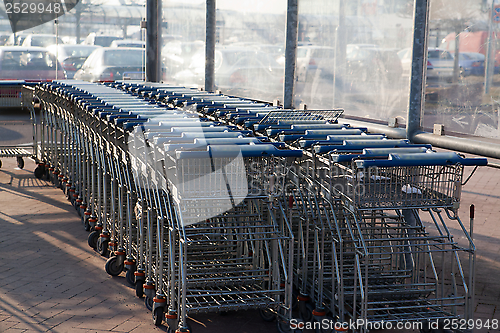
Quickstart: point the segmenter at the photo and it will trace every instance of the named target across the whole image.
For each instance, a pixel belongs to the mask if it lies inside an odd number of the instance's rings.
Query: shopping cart
[[[426,321],[460,316],[471,318],[470,303],[473,274],[473,256],[474,246],[465,228],[455,213],[458,206],[464,164],[484,165],[485,160],[467,160],[454,155],[425,154],[431,147],[427,145],[413,145],[404,140],[390,140],[381,135],[367,134],[365,129],[354,129],[347,125],[326,123],[302,124],[298,118],[295,124],[291,118],[281,122],[281,117],[288,117],[278,113],[275,120],[269,124],[254,124],[255,130],[265,133],[275,141],[305,149],[304,156],[296,165],[296,188],[290,204],[298,217],[291,224],[298,241],[294,272],[301,317],[307,321],[313,320],[320,322],[327,315],[332,320],[341,322],[349,318],[371,324],[382,321]],[[459,223],[463,236],[469,239],[469,247],[459,247],[446,226],[446,217]],[[467,279],[458,256],[460,252],[469,253],[469,270]],[[418,212],[430,214],[436,228],[424,227]],[[451,256],[453,264],[449,266],[435,260],[437,254]],[[452,280],[448,285],[453,291],[453,297],[442,281],[448,278]],[[397,166],[393,165],[396,159],[406,161]],[[427,264],[432,266],[431,274],[417,275],[429,271]],[[437,163],[440,158],[447,162]]]
[[[167,183],[172,194],[175,219],[170,221],[168,240],[175,240],[170,246],[169,267],[179,267],[175,272],[171,271],[168,294],[180,296],[170,299],[167,311],[170,315],[179,313],[179,329],[187,329],[187,314],[201,312],[212,312],[247,309],[273,309],[287,325],[291,318],[291,278],[287,263],[291,261],[291,235],[284,210],[279,201],[270,199],[270,187],[279,186],[278,181],[271,186],[268,182],[274,178],[272,170],[279,169],[288,158],[301,155],[300,151],[281,151],[272,145],[261,144],[253,146],[244,145],[208,146],[205,150],[177,151],[172,155],[165,153],[164,158]],[[163,311],[158,305],[155,310],[159,312]],[[169,325],[177,324],[171,321]]]
[[[30,143],[17,144],[13,145],[0,145],[0,158],[6,157],[12,157],[16,158],[18,168],[23,169],[25,164],[24,158],[33,158],[37,164],[39,162],[36,158],[37,144],[37,124],[35,110],[35,102],[33,98],[33,94],[34,88],[32,83],[27,83],[24,81],[13,81],[9,80],[0,82],[0,110],[16,110],[27,109],[30,114],[30,125],[32,128],[32,139]],[[0,159],[0,167],[3,165]]]

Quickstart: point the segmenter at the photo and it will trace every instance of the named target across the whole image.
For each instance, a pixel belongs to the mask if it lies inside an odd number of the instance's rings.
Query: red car
[[[37,47],[9,46],[0,47],[0,80],[17,80],[40,81],[59,79],[67,79],[63,67],[57,61],[54,55],[48,52],[45,48]]]

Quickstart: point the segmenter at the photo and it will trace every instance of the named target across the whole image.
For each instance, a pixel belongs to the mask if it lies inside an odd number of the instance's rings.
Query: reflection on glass
[[[145,0],[110,1],[104,0],[81,0],[74,8],[70,2],[65,2],[65,14],[59,17],[57,21],[51,20],[41,25],[25,30],[12,33],[11,25],[5,13],[5,4],[0,1],[0,10],[3,14],[0,20],[0,40],[5,41],[0,47],[0,64],[1,70],[0,79],[20,79],[39,80],[56,79],[55,68],[56,60],[51,58],[55,56],[59,61],[57,78],[73,78],[81,68],[93,49],[100,46],[109,47],[113,41],[125,39],[140,43],[144,40],[140,25],[141,19],[145,17]],[[137,66],[134,56],[119,60],[119,66]],[[108,80],[123,78],[122,74],[118,76],[108,72],[104,79]],[[21,55],[22,51],[32,56]],[[13,53],[16,59],[9,59]],[[3,57],[7,57],[5,62],[1,63]],[[47,50],[54,55],[49,57]],[[44,54],[42,57],[32,55]]]
[[[500,45],[499,18],[491,15],[491,9],[500,7],[500,2],[476,0],[471,1],[455,0],[432,0],[430,16],[429,57],[427,67],[426,98],[423,124],[424,128],[431,128],[436,123],[443,124],[447,133],[454,132],[492,138],[497,138],[500,134],[498,128],[498,102],[500,98]],[[487,55],[489,49],[491,57]]]
[[[405,122],[406,112],[409,96],[409,68],[411,64],[412,26],[413,1],[386,1],[366,0],[353,2],[322,0],[299,1],[299,46],[297,54],[297,75],[296,104],[306,104],[308,108],[344,108],[347,114],[381,120],[398,117],[400,123]],[[410,55],[410,63],[404,64],[406,52]]]
[[[386,121],[396,116],[404,124],[408,106],[412,48],[413,14],[413,0],[363,0],[351,1],[329,0],[300,0],[294,106],[320,109],[345,108],[346,114]],[[500,6],[500,0],[432,0],[430,6],[426,91],[423,126],[429,130],[436,123],[445,124],[445,131],[495,138],[499,136],[498,114],[500,95],[500,17],[494,16]],[[217,0],[215,86],[224,93],[268,101],[283,98],[284,51],[287,0],[255,0],[243,2],[230,0]],[[55,22],[51,21],[35,28],[13,34],[9,22],[6,18],[0,20],[1,38],[8,46],[21,45],[25,47],[48,47],[61,61],[60,71],[65,70],[68,79],[78,74],[87,55],[62,57],[63,50],[47,44],[74,45],[81,43],[95,47],[119,44],[119,40],[133,40],[138,46],[143,46],[145,30],[140,28],[140,21],[145,18],[145,0],[104,1],[84,0]],[[163,11],[161,57],[164,82],[204,88],[206,4],[204,0],[169,0],[162,3]],[[23,64],[34,63],[37,59],[23,59],[19,56],[11,62],[21,69]],[[23,70],[14,77],[22,79],[42,76]],[[101,79],[117,79],[115,73],[105,72]],[[142,77],[142,66],[135,66],[136,77]],[[131,57],[120,60],[120,65],[129,65]],[[6,9],[0,2],[0,11]]]
[[[51,80],[56,78],[56,58],[46,50],[39,48],[33,49],[29,49],[18,47],[5,47],[0,49],[0,80],[17,80],[21,78],[28,80]],[[64,73],[59,66],[58,73],[58,78],[65,78]]]
[[[215,62],[215,88],[226,94],[253,98],[258,100],[271,101],[278,99],[283,95],[283,90],[286,0],[272,2],[259,0],[247,4],[231,1],[217,1],[216,43]],[[162,60],[166,73],[165,82],[200,88],[204,88],[205,60],[205,1],[192,1],[181,4],[169,2],[164,3],[169,9],[165,11],[165,19],[168,23],[167,35],[172,36],[162,49]]]

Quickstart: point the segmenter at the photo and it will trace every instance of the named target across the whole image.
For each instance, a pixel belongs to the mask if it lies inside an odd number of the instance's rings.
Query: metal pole
[[[483,156],[483,157],[500,158],[500,145],[495,143],[482,141],[459,137],[447,136],[442,136],[424,132],[417,132],[412,138],[412,142],[419,144],[424,143],[428,143],[434,146],[446,149],[452,150]]]
[[[158,82],[160,82],[163,78],[163,72],[161,58],[162,47],[163,43],[162,36],[163,15],[162,4],[163,1],[158,0],[156,3],[156,40],[157,44],[156,55],[157,62],[156,63],[156,70]]]
[[[58,72],[59,68],[58,67],[59,61],[58,57],[59,53],[58,43],[59,37],[58,22],[57,18],[54,22],[55,23],[56,39],[56,53],[55,58],[56,56],[55,69],[56,72],[55,75],[56,80],[59,79],[58,76]]]
[[[472,309],[475,305],[475,265],[476,251],[472,252],[469,252],[469,308],[468,306],[469,311],[466,315],[466,319],[468,320],[473,318],[473,311]],[[474,249],[475,247],[473,242],[474,240],[473,229],[475,214],[475,208],[474,204],[470,204],[470,241],[469,248]]]
[[[80,44],[81,40],[81,28],[80,24],[81,20],[81,6],[78,6],[75,11],[76,27],[75,36],[76,34],[76,43],[79,44]]]
[[[454,59],[453,79],[453,83],[457,83],[460,75],[459,62],[460,32],[460,20],[456,20],[453,22],[455,34],[455,38]]]
[[[411,140],[414,133],[420,130],[421,126],[421,121],[424,105],[425,82],[427,59],[427,45],[428,27],[429,5],[429,0],[414,0],[414,21],[413,44],[413,49],[411,75],[411,82],[409,106],[407,116],[407,138]]]
[[[296,57],[298,38],[298,0],[288,0],[287,7],[286,30],[285,62],[284,91],[284,98],[283,105],[285,109],[292,109],[294,106],[294,85],[295,79]]]
[[[493,27],[494,23],[493,16],[495,4],[495,0],[492,0],[488,32],[487,52],[486,57],[485,80],[484,88],[485,94],[489,94],[492,82],[494,71],[495,47],[494,42],[494,29]]]
[[[345,1],[339,1],[339,18],[338,25],[336,31],[336,51],[334,62],[334,78],[333,85],[334,89],[333,98],[334,99],[332,105],[335,107],[342,107],[343,103],[343,97],[345,92],[346,68],[346,49],[347,45],[346,28]],[[359,3],[358,6],[359,9]]]
[[[206,57],[205,72],[205,90],[209,92],[213,92],[215,85],[215,55],[216,33],[216,0],[206,0],[206,38],[205,53]]]
[[[158,12],[158,6],[161,10],[161,1],[153,0],[147,0],[146,3],[146,62],[145,66],[146,81],[151,82],[159,82],[159,45],[159,39],[158,37],[161,32],[158,28],[159,27],[158,20],[159,13]]]

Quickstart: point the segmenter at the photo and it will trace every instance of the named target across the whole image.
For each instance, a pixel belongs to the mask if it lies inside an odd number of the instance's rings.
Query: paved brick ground
[[[15,159],[2,159],[3,165],[0,171],[0,261],[2,265],[0,272],[0,332],[157,332],[166,331],[165,327],[155,328],[149,312],[127,284],[123,275],[113,278],[104,272],[105,259],[90,249],[86,243],[87,233],[83,229],[78,216],[61,191],[48,184],[33,177],[34,164],[27,160],[25,170],[15,169]],[[468,226],[469,204],[474,203],[476,207],[474,236],[477,249],[476,278],[475,319],[500,319],[500,222],[500,170],[481,167],[464,187],[460,212],[463,221]],[[249,311],[219,316],[196,316],[197,322],[190,322],[194,332],[275,332],[274,324],[263,322],[256,312]],[[477,332],[498,332],[500,329],[482,329]],[[450,225],[451,230],[458,233],[458,225]]]
[[[495,319],[500,321],[500,170],[491,168],[479,168],[468,183],[463,187],[461,208],[459,212],[464,223],[469,221],[469,205],[474,203],[476,211],[474,225],[474,240],[477,252],[476,263],[476,274],[474,319],[491,320]],[[489,330],[491,332],[500,332],[500,328]],[[466,168],[466,176],[471,170],[471,168]],[[484,328],[478,331],[484,332],[489,331]]]
[[[16,163],[14,158],[2,158],[3,165],[0,171],[0,261],[2,265],[0,272],[0,332],[132,332],[137,333],[166,331],[165,327],[156,328],[152,323],[151,312],[147,310],[142,299],[137,298],[133,289],[127,285],[124,275],[112,278],[104,270],[105,259],[89,248],[86,241],[88,233],[83,229],[79,216],[66,199],[63,192],[45,181],[37,180],[33,175],[34,163],[27,160],[25,170],[15,169]],[[276,332],[274,324],[264,322],[254,310],[224,315],[198,316],[190,324],[194,332]]]

